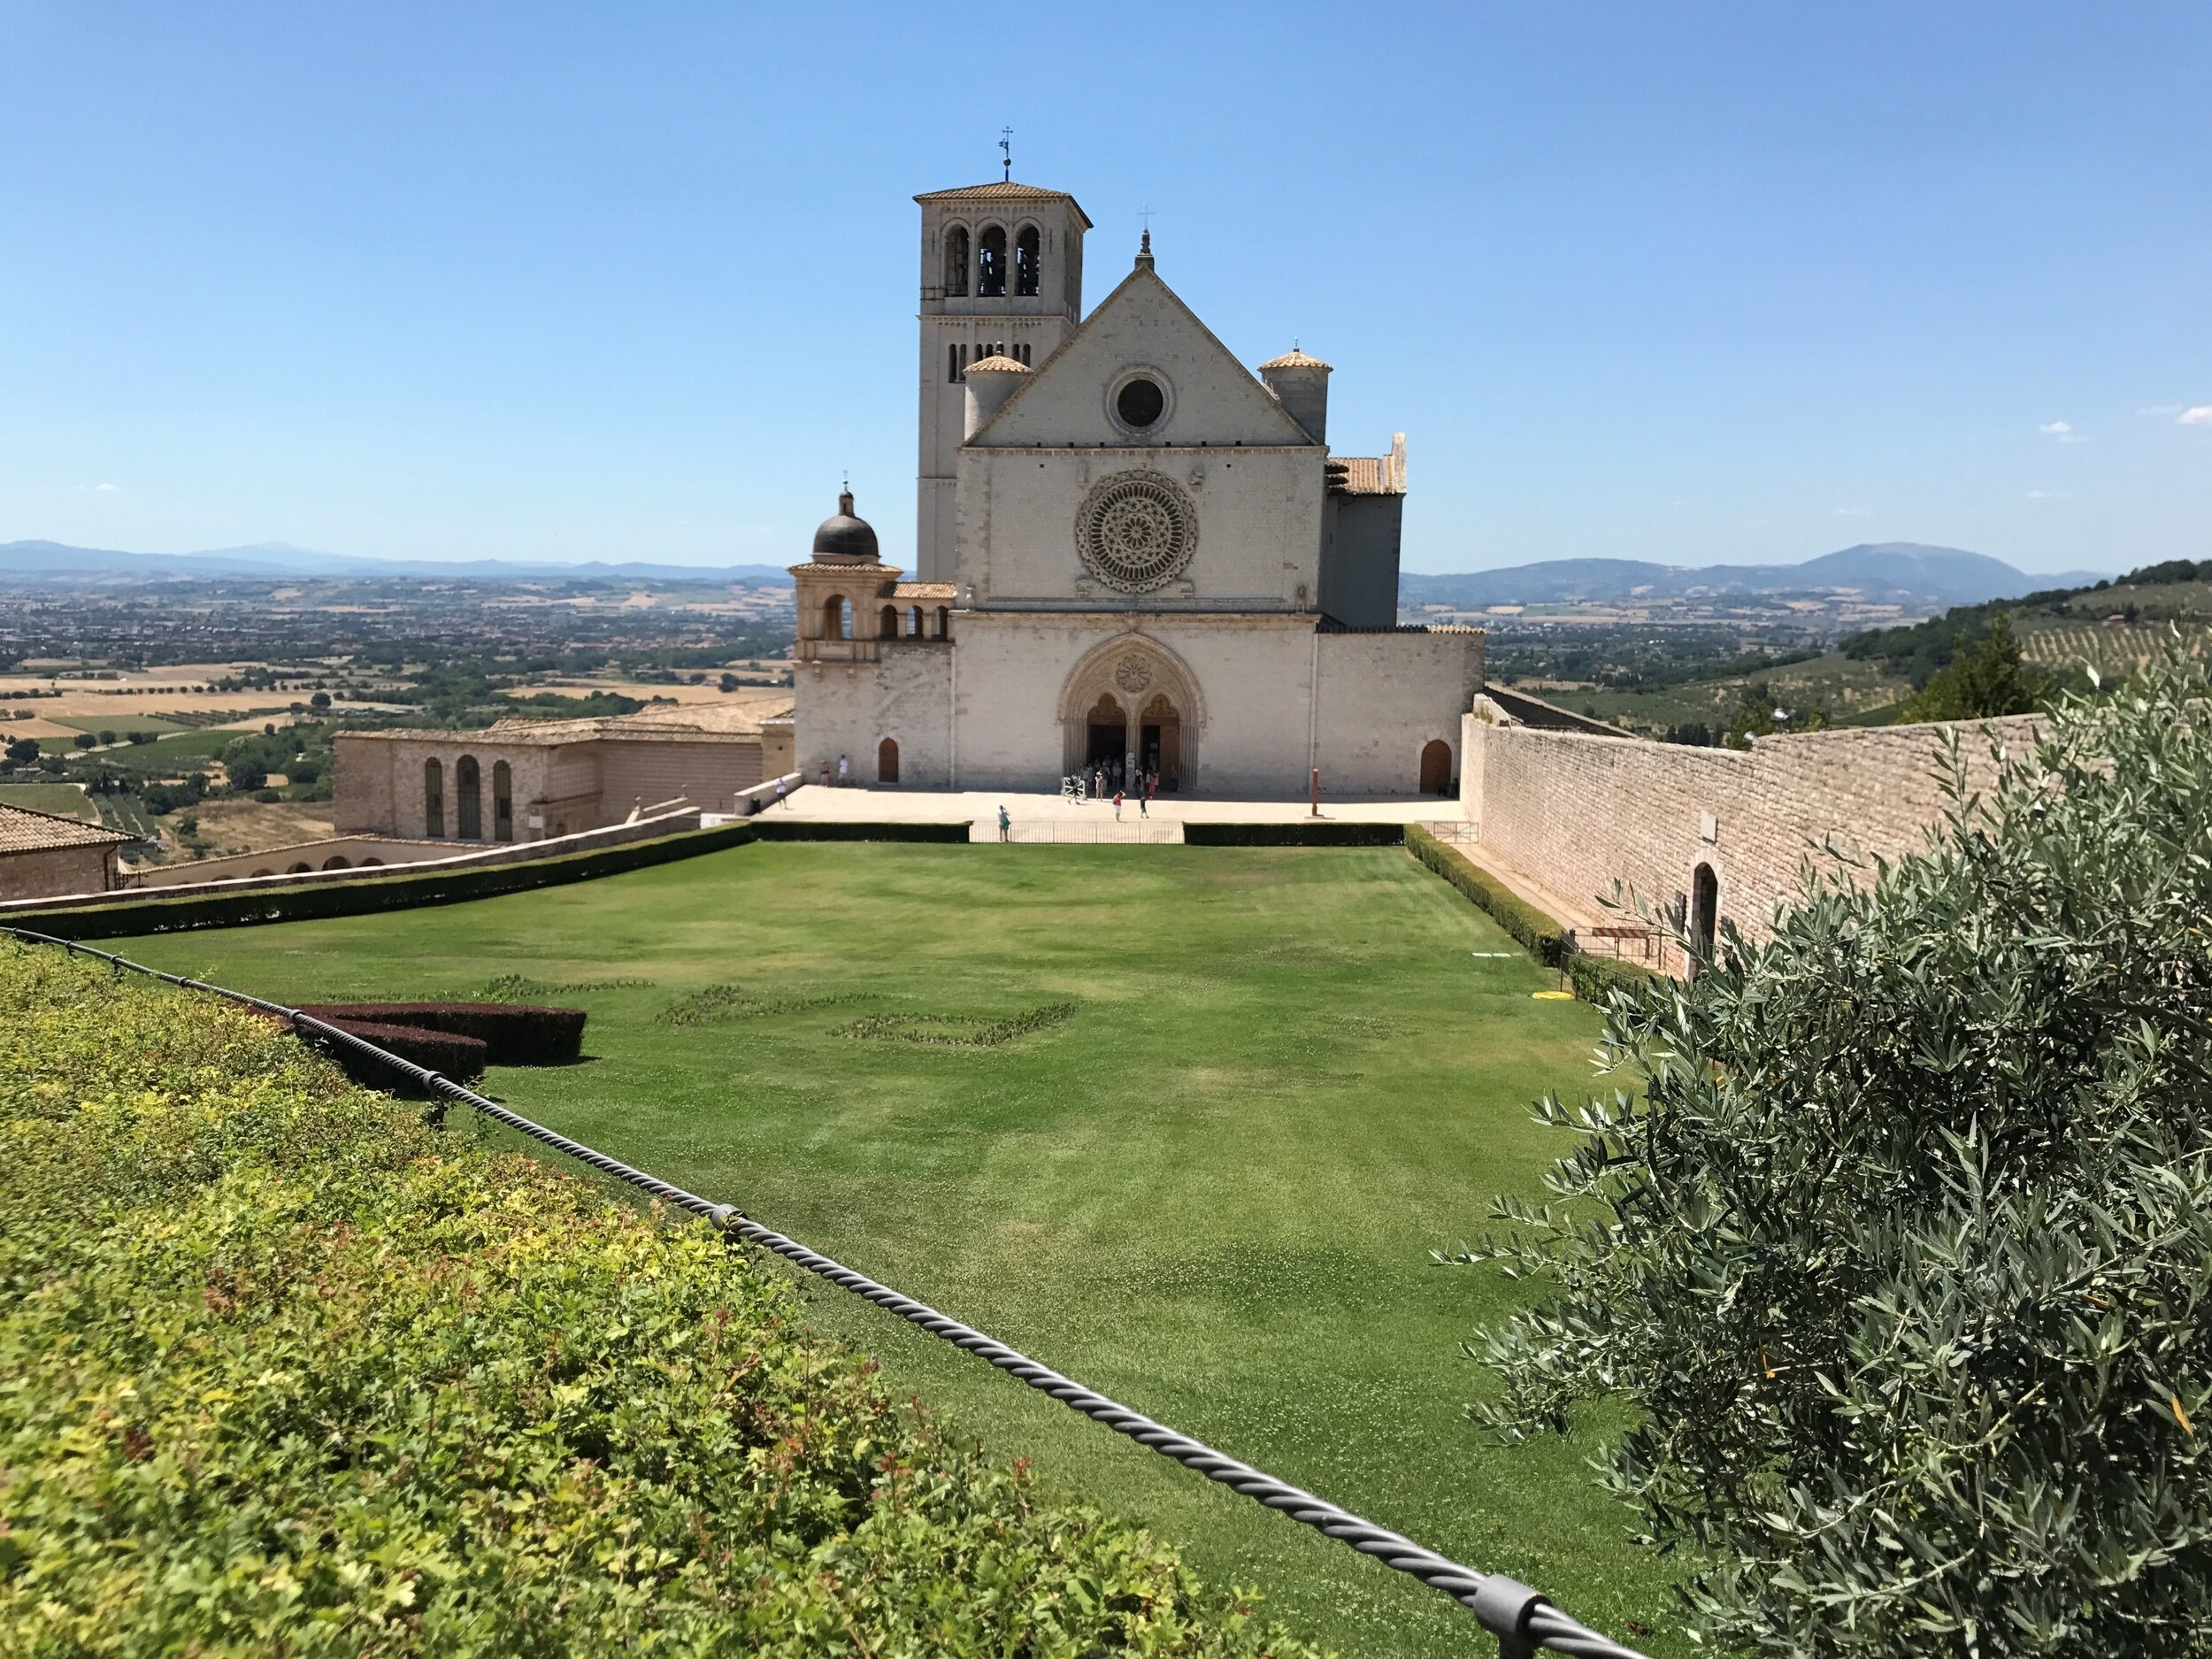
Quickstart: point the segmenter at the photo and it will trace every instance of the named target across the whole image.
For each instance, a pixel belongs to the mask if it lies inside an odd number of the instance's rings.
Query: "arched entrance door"
[[[1180,715],[1172,702],[1164,694],[1155,695],[1142,710],[1139,728],[1139,764],[1146,772],[1157,774],[1162,790],[1173,792],[1179,786],[1182,731]]]
[[[1420,754],[1418,772],[1418,787],[1420,794],[1440,795],[1449,795],[1451,757],[1450,746],[1442,740],[1432,740],[1425,745]]]
[[[1087,715],[1086,764],[1093,766],[1116,764],[1125,760],[1128,751],[1128,725],[1125,710],[1110,693],[1102,693]]]
[[[899,749],[895,741],[887,737],[879,742],[878,755],[879,784],[895,785],[899,782]]]
[[[1701,961],[1709,960],[1715,948],[1717,918],[1717,877],[1710,864],[1699,864],[1694,875],[1689,931],[1694,956],[1687,970],[1694,979]]]

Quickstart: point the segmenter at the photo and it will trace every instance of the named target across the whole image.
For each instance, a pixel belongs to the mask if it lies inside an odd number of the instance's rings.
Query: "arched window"
[[[899,749],[895,740],[887,737],[879,742],[878,753],[879,784],[894,785],[899,783]]]
[[[426,760],[424,766],[425,835],[430,839],[444,839],[445,821],[442,763],[434,757]]]
[[[969,233],[964,227],[955,226],[947,233],[945,249],[944,293],[949,297],[964,297],[968,293],[969,267],[971,245]]]
[[[918,605],[910,607],[907,631],[909,636],[918,640],[924,637],[925,632],[922,610]]]
[[[478,762],[472,756],[463,756],[457,763],[455,771],[455,789],[457,799],[457,835],[460,840],[482,840],[480,772]]]
[[[948,607],[939,606],[934,612],[935,627],[934,637],[940,640],[949,639],[949,611]]]
[[[899,620],[896,607],[887,605],[883,607],[879,614],[879,638],[897,638],[899,632]]]
[[[343,856],[334,856],[324,862],[321,867],[324,871],[343,870],[350,867],[349,861]]]
[[[979,239],[977,294],[981,297],[1004,297],[1006,290],[1007,238],[1003,227],[994,226],[985,230]]]
[[[823,610],[823,637],[833,640],[851,638],[851,605],[842,595],[833,595],[825,601]]]
[[[493,770],[494,839],[502,841],[512,841],[514,833],[511,767],[508,762],[502,760],[495,763]]]
[[[1032,226],[1022,228],[1017,236],[1015,250],[1016,292],[1018,296],[1036,296],[1040,291],[1039,256],[1040,252],[1040,235],[1037,228]]]
[[[1697,864],[1694,875],[1689,931],[1694,957],[1688,965],[1689,975],[1694,978],[1701,963],[1710,960],[1716,941],[1718,902],[1717,872],[1709,863]]]

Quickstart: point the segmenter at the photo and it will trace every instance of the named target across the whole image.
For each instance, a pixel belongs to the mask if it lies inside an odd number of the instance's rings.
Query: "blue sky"
[[[1695,562],[1798,559],[1863,540],[1969,546],[2038,571],[2212,553],[2212,6],[1988,4],[834,7],[0,4],[0,535],[168,551],[275,540],[355,555],[782,562],[799,557],[847,467],[891,558],[911,558],[918,191],[995,178],[998,129],[1013,125],[1018,179],[1074,191],[1097,224],[1087,251],[1093,303],[1119,277],[1148,204],[1163,273],[1248,364],[1301,342],[1335,365],[1331,434],[1355,454],[1409,434],[1406,565],[1432,572],[1585,555]]]

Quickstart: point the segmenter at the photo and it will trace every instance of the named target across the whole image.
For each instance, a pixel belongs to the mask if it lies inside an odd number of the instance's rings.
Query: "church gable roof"
[[[967,442],[981,448],[1127,446],[1151,443],[1171,447],[1256,445],[1312,446],[1312,441],[1269,392],[1147,263],[1137,266]],[[1134,438],[1108,413],[1108,397],[1129,371],[1149,369],[1166,387],[1169,404],[1156,430]]]

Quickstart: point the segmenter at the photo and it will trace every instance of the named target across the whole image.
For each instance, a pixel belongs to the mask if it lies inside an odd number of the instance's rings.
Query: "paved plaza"
[[[829,821],[972,824],[971,840],[995,841],[997,813],[1002,805],[1011,821],[1010,839],[1024,841],[1180,841],[1182,825],[1191,822],[1279,823],[1309,820],[1313,815],[1310,803],[1169,795],[1157,798],[1141,814],[1134,799],[1125,802],[1118,825],[1110,798],[1079,802],[1042,793],[951,791],[810,785],[802,787],[766,813]],[[1321,821],[1396,823],[1457,821],[1463,814],[1455,798],[1417,796],[1322,800],[1319,815]]]

